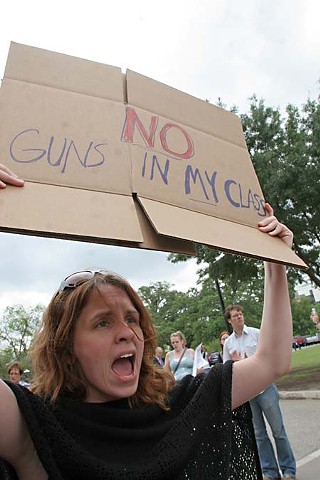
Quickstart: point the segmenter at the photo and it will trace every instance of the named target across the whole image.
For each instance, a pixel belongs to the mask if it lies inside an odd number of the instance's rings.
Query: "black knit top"
[[[186,376],[170,396],[170,411],[164,411],[157,406],[149,406],[138,409],[130,409],[126,400],[101,403],[85,403],[63,398],[53,407],[24,388],[8,382],[15,395],[28,427],[39,457],[51,480],[189,480],[257,480],[262,479],[251,421],[251,413],[247,404],[231,413],[231,392],[232,362],[212,367],[208,375]]]

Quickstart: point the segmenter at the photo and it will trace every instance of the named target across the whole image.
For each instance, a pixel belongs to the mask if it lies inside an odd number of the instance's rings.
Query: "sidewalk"
[[[297,480],[315,480],[319,478],[320,466],[320,450],[318,450],[298,461],[297,462],[297,475],[296,473]]]
[[[284,400],[292,399],[296,400],[299,399],[315,399],[320,400],[320,390],[308,390],[304,391],[279,391],[280,400],[281,399],[286,399]]]
[[[320,476],[320,449],[319,449],[304,457],[297,461],[297,469],[296,476],[297,480],[317,480]],[[287,400],[298,400],[302,399],[320,400],[320,390],[308,390],[304,391],[279,391],[280,399]]]

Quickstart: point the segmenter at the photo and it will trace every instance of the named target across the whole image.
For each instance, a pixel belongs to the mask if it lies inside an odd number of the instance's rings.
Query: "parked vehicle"
[[[306,345],[310,345],[315,344],[320,342],[320,336],[318,332],[317,334],[313,335],[308,335],[305,337],[306,343]]]
[[[320,332],[319,332],[315,334],[303,335],[298,335],[293,337],[292,342],[292,347],[295,349],[300,348],[303,346],[318,344],[320,343]]]
[[[306,346],[306,337],[301,335],[296,335],[298,336],[294,336],[292,340],[292,344],[294,344],[294,343],[299,347]]]
[[[216,351],[211,353],[208,356],[208,362],[210,366],[210,367],[218,363],[220,363],[222,362],[221,359],[219,352]]]

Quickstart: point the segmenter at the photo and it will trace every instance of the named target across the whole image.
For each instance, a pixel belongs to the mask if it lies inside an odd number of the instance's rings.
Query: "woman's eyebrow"
[[[112,316],[113,314],[112,310],[108,309],[104,310],[103,310],[96,313],[91,317],[90,317],[89,321],[92,322],[99,320],[103,318],[108,318]],[[126,312],[124,313],[127,315],[133,315],[139,318],[140,318],[140,315],[139,311],[134,308],[128,308]]]
[[[89,319],[90,322],[93,322],[102,318],[105,318],[110,317],[112,312],[109,310],[104,310],[96,313],[92,316]]]
[[[140,316],[140,315],[139,311],[134,308],[130,308],[126,311],[128,312],[126,313],[133,314]]]

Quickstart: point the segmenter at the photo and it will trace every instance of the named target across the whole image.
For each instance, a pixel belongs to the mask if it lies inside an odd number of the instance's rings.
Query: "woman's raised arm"
[[[285,265],[265,262],[264,304],[262,321],[257,349],[253,356],[233,364],[232,401],[233,409],[257,395],[278,378],[289,371],[291,362],[292,342],[292,317]],[[279,222],[273,214],[272,208],[267,203],[266,208],[269,216],[259,223],[259,229],[271,236],[279,236],[288,246],[292,247],[293,234],[287,227]]]

